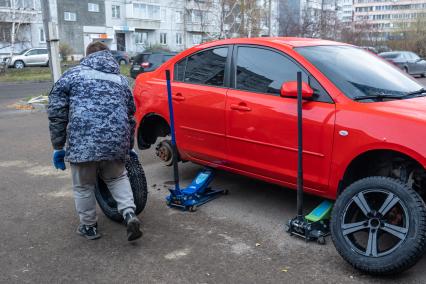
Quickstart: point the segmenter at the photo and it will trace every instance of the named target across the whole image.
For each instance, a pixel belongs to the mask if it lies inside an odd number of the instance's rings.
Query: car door
[[[410,56],[413,67],[413,74],[423,74],[424,72],[424,62],[422,62],[421,58],[417,55],[415,53],[409,52],[409,56]]]
[[[226,149],[225,130],[225,111],[226,95],[227,89],[225,80],[226,66],[228,63],[228,46],[222,46],[209,49],[198,52],[185,58],[176,64],[174,69],[173,96],[173,100],[175,116],[177,144],[179,149],[194,159],[216,163],[222,163],[225,158]]]
[[[38,50],[36,49],[31,49],[33,50],[29,50],[25,55],[25,64],[30,66],[35,65],[37,64]]]
[[[335,106],[332,100],[318,82],[296,63],[293,59],[278,51],[262,47],[248,46],[239,46],[234,48],[232,79],[231,88],[227,93],[226,114],[227,149],[229,165],[233,168],[291,186],[296,185],[297,169],[297,99],[280,97],[280,89],[283,83],[296,80],[297,71],[303,71],[303,81],[308,82],[315,90],[317,98],[313,101],[305,101],[303,105],[303,118],[305,186],[318,190],[325,190],[328,183],[333,137],[335,114]]]
[[[47,63],[48,59],[48,53],[47,49],[38,49],[37,56],[37,65],[45,65]]]

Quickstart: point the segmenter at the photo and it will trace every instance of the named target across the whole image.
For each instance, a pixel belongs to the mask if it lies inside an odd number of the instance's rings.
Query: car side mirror
[[[290,98],[297,98],[298,94],[297,86],[297,82],[296,81],[292,81],[290,82],[286,82],[282,84],[280,95],[281,97]],[[302,98],[305,99],[311,99],[314,95],[314,91],[307,83],[303,82],[302,83]]]

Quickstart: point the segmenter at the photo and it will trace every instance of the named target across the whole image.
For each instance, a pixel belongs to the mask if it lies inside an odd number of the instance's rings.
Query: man
[[[104,181],[117,203],[118,210],[123,217],[127,226],[127,237],[130,242],[141,237],[140,222],[136,216],[133,195],[125,167],[125,158],[133,148],[135,122],[134,117],[135,107],[132,95],[126,77],[120,74],[119,66],[106,45],[100,42],[94,42],[87,47],[86,56],[79,65],[68,70],[55,84],[49,95],[48,115],[51,140],[54,149],[53,158],[54,166],[58,169],[65,170],[65,160],[70,162],[72,177],[75,204],[80,220],[80,224],[77,229],[77,233],[91,240],[100,238],[97,228],[96,203],[94,192],[95,185],[98,173]]]

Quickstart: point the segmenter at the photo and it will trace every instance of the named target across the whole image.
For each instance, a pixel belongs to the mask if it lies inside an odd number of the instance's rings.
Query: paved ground
[[[20,85],[10,88],[0,84],[0,217],[0,283],[118,282],[127,283],[324,283],[426,283],[425,259],[412,269],[398,277],[388,278],[373,278],[359,273],[346,264],[337,253],[330,241],[324,246],[305,242],[287,235],[283,230],[284,224],[295,213],[296,193],[277,186],[220,171],[213,185],[228,189],[230,194],[204,206],[194,213],[185,213],[167,208],[164,201],[167,191],[164,184],[171,180],[171,169],[160,165],[150,149],[139,153],[147,176],[149,187],[149,201],[146,209],[141,215],[145,234],[141,241],[132,244],[126,243],[124,226],[108,220],[103,214],[99,213],[99,225],[104,237],[97,241],[88,241],[76,235],[74,231],[78,223],[74,210],[69,171],[59,172],[53,169],[50,162],[51,150],[48,135],[46,114],[41,112],[18,112],[5,108],[6,97],[17,98],[13,94],[25,93],[23,97],[39,92],[35,86]],[[199,167],[186,162],[181,168],[182,181],[187,183]],[[316,199],[308,197],[308,206],[317,203]]]

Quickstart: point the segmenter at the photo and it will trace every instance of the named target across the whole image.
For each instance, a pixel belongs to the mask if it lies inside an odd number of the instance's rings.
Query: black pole
[[[173,159],[174,179],[175,183],[175,190],[180,190],[179,183],[179,178],[178,163],[177,159],[178,153],[176,143],[175,131],[174,120],[174,115],[172,99],[172,92],[171,85],[170,70],[166,70],[166,74],[167,92],[168,98],[169,114],[170,118],[171,134],[172,139],[171,140],[172,143]]]
[[[302,123],[303,119],[302,112],[302,103],[303,105],[302,96],[302,74],[299,70],[297,73],[297,117],[298,139],[298,166],[297,189],[297,217],[299,220],[303,220],[303,130]]]

